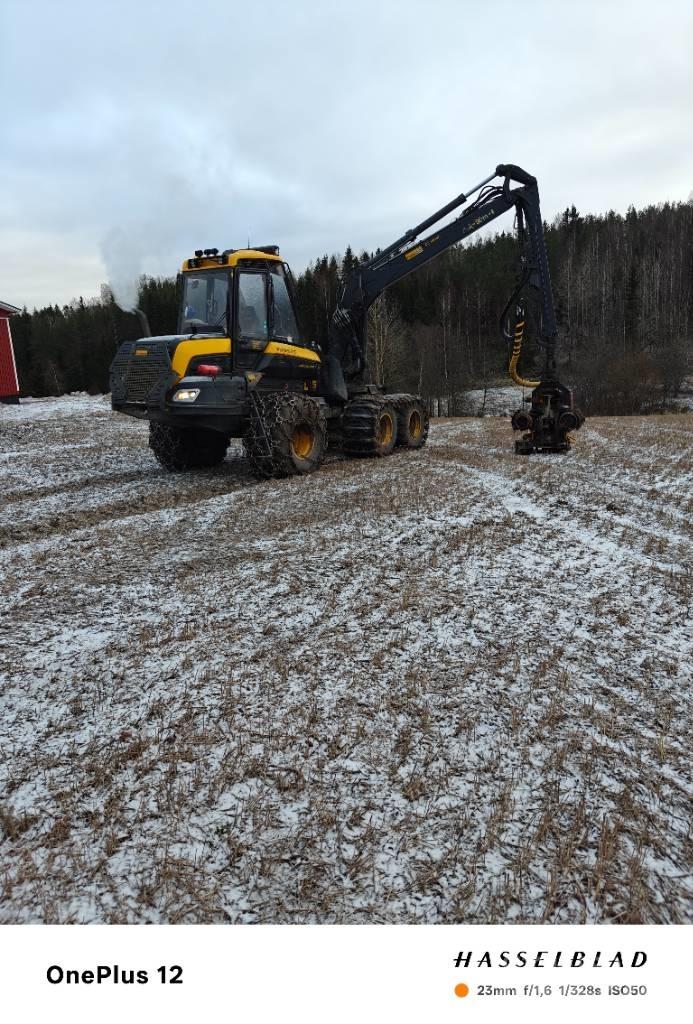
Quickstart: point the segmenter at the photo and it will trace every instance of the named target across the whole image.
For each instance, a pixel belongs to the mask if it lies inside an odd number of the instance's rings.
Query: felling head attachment
[[[519,454],[530,454],[536,452],[559,453],[567,452],[571,445],[570,431],[579,429],[585,420],[583,414],[574,407],[572,391],[553,378],[551,373],[554,363],[552,342],[546,343],[546,365],[543,380],[526,380],[520,376],[518,368],[525,326],[525,312],[524,301],[520,299],[516,308],[516,320],[513,336],[504,330],[505,337],[512,338],[513,343],[508,372],[517,385],[533,389],[530,397],[524,400],[530,404],[530,409],[519,409],[512,416],[511,423],[513,430],[523,432],[522,440],[515,442],[515,451]]]
[[[579,429],[584,421],[584,417],[580,411],[574,407],[572,391],[556,381],[549,380],[540,382],[526,401],[530,403],[529,410],[520,409],[513,414],[511,422],[513,430],[524,431],[522,439],[515,442],[515,451],[519,454],[530,454],[536,452],[561,453],[569,451],[571,444],[570,431]]]

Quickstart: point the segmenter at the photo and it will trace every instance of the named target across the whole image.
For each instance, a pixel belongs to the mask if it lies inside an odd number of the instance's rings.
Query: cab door
[[[267,346],[270,337],[269,326],[269,288],[268,273],[261,269],[245,269],[239,268],[236,273],[234,340],[234,366],[240,370],[256,369],[259,356]]]
[[[269,287],[270,339],[265,356],[261,362],[264,372],[284,390],[312,393],[317,391],[320,361],[318,354],[302,340],[288,268],[279,262],[269,264]]]
[[[284,267],[279,261],[263,268],[239,268],[237,274],[235,310],[234,367],[241,371],[254,371],[262,374],[259,390],[275,390],[312,393],[317,391],[320,360],[318,354],[301,342],[293,299]]]
[[[282,263],[270,266],[269,289],[271,319],[270,323],[272,340],[290,344],[301,345],[300,333],[292,296],[289,290],[285,272]]]

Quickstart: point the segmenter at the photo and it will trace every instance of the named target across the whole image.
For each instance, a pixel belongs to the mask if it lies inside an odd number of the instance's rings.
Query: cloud
[[[573,202],[586,212],[685,197],[693,174],[693,154],[687,128],[693,92],[689,53],[693,18],[687,3],[631,4],[625,24],[617,5],[587,3],[576,9],[537,1],[525,4],[520,27],[515,4],[494,1],[476,10],[449,0],[344,4],[270,0],[259,7],[210,1],[100,4],[97,19],[92,3],[6,3],[2,77],[21,84],[4,103],[0,229],[64,251],[73,243],[83,258],[40,264],[29,247],[5,255],[0,285],[8,301],[31,301],[65,301],[77,293],[98,294],[100,281],[127,273],[172,274],[195,247],[278,243],[296,270],[321,253],[384,245],[501,162],[521,163],[538,176],[546,218]]]

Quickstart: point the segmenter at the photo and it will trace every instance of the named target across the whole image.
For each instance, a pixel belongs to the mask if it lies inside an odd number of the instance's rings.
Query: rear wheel
[[[417,400],[402,403],[397,408],[397,418],[398,422],[397,437],[397,445],[412,449],[417,449],[422,447],[426,442],[429,430],[429,419],[428,414],[422,402]]]
[[[202,428],[178,428],[155,422],[149,422],[149,445],[158,461],[165,469],[175,472],[198,468],[208,468],[220,464],[225,458],[230,440],[222,434]]]
[[[246,454],[259,474],[266,477],[282,477],[307,474],[318,468],[323,461],[327,444],[327,431],[324,413],[319,404],[309,397],[285,394],[270,394],[261,398],[253,395],[249,427],[243,439]]]
[[[344,449],[347,453],[362,456],[384,456],[391,453],[397,440],[397,415],[394,407],[390,402],[369,398],[352,400],[346,407],[343,416]]]

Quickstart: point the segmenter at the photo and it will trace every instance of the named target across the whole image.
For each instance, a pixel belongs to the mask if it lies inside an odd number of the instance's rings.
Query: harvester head
[[[513,430],[523,432],[522,439],[515,442],[515,451],[519,454],[531,454],[536,452],[561,453],[569,451],[572,441],[570,432],[579,429],[584,422],[584,415],[574,406],[572,391],[555,380],[543,380],[536,386],[529,397],[523,400],[530,405],[528,409],[519,409],[512,416],[511,423]]]

